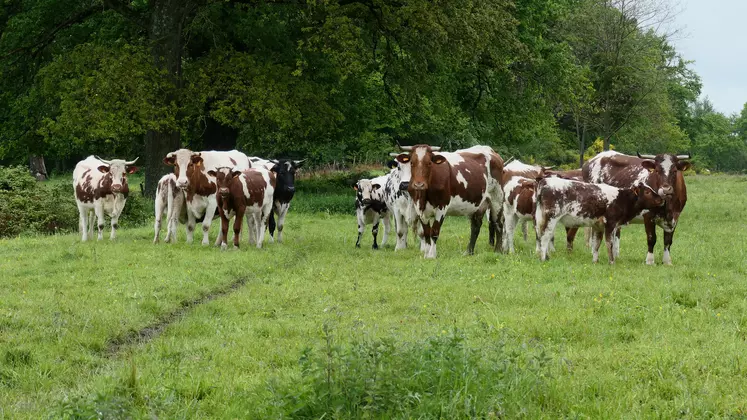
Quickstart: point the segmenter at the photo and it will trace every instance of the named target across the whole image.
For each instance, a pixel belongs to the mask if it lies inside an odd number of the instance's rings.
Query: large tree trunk
[[[166,93],[166,103],[176,102],[178,107],[180,100],[180,91],[182,87],[181,63],[184,44],[182,33],[188,13],[192,10],[194,2],[190,0],[153,0],[151,18],[149,23],[148,32],[155,64],[158,68],[165,71],[166,76],[174,88]],[[145,172],[145,195],[154,196],[159,178],[169,170],[162,162],[166,154],[181,147],[180,134],[178,130],[163,132],[149,130],[145,136]]]
[[[29,164],[31,174],[39,181],[45,181],[48,179],[48,175],[45,164],[43,156],[30,156],[30,166]]]

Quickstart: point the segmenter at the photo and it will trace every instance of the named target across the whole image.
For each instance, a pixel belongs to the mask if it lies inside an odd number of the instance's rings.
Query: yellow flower
[[[722,315],[719,313],[718,312],[716,316],[719,317]]]
[[[491,274],[491,278],[495,278],[495,274]]]

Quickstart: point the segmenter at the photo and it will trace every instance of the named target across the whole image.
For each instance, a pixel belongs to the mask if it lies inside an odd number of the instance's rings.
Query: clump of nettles
[[[316,351],[306,349],[300,359],[302,372],[299,380],[288,383],[272,382],[269,388],[273,396],[257,415],[278,418],[477,418],[513,416],[526,413],[526,406],[540,409],[542,395],[546,390],[544,379],[547,375],[548,359],[542,351],[530,350],[510,351],[498,343],[481,344],[478,348],[468,346],[461,332],[442,333],[422,341],[404,343],[391,339],[357,341],[348,346],[336,345],[329,330],[324,330],[327,339],[324,349]]]

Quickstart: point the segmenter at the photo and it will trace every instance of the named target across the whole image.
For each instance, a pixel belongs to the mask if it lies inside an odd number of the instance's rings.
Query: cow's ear
[[[374,191],[379,190],[377,189],[381,188],[381,185],[380,184],[372,184],[372,191]]]
[[[217,177],[217,172],[213,170],[209,170],[207,173],[208,175],[213,177]]]
[[[359,188],[357,184],[356,183],[353,187],[354,190],[357,191],[358,191]]]
[[[191,158],[191,162],[196,165],[198,165],[203,162],[203,158],[199,155],[192,155]]]
[[[233,171],[231,174],[232,178],[236,178],[240,176],[243,173],[240,171]]]
[[[691,163],[687,161],[679,161],[677,164],[677,168],[681,171],[686,171],[691,168]]]
[[[656,164],[654,161],[650,160],[643,160],[641,163],[641,165],[645,168],[649,170],[649,172],[654,172],[656,168]]]
[[[401,163],[408,163],[410,160],[409,154],[399,154],[396,158],[397,161]]]
[[[136,173],[139,169],[138,167],[134,166],[131,166],[127,167],[127,173],[130,174]]]
[[[387,162],[386,165],[389,169],[392,169],[397,166],[397,161],[395,160],[391,160]]]
[[[168,156],[163,159],[163,163],[167,165],[172,166],[175,164],[176,158],[175,156]]]
[[[110,166],[102,165],[97,168],[101,173],[108,173],[110,168],[108,167]]]
[[[433,163],[437,164],[441,164],[445,162],[446,160],[444,156],[434,154],[431,159]]]

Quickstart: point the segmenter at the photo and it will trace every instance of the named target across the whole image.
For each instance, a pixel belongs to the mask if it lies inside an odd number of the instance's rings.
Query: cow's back
[[[611,185],[620,188],[629,188],[635,185],[645,182],[648,176],[648,171],[641,166],[642,159],[613,151],[607,151],[598,154],[584,164],[582,168],[583,181],[597,184],[602,183]]]

